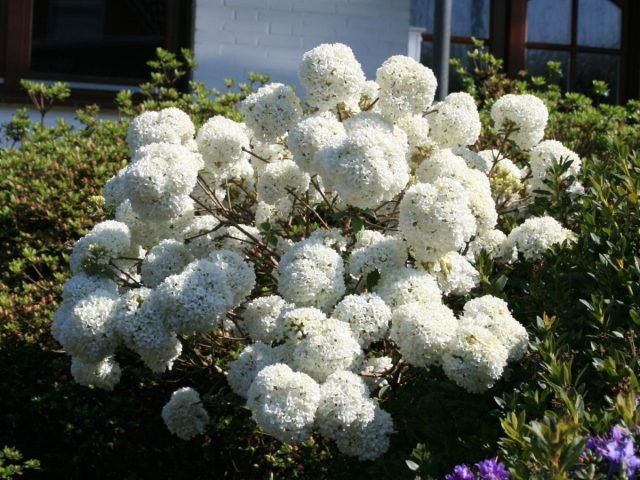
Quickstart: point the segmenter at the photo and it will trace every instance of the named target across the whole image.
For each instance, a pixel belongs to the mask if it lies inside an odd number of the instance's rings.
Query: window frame
[[[91,103],[113,107],[116,93],[123,88],[135,88],[143,79],[65,74],[49,74],[30,71],[34,0],[0,0],[0,27],[4,32],[0,37],[0,75],[5,79],[0,85],[0,103],[29,103],[28,95],[20,88],[20,79],[50,82],[60,81],[72,84],[72,96],[62,104],[72,105]],[[177,53],[182,48],[193,48],[193,0],[164,0],[167,19],[165,31],[165,43],[162,47]]]

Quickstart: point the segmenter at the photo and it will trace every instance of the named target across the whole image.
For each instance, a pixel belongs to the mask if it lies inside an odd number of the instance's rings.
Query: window
[[[0,72],[2,79],[0,86],[0,101],[17,100],[25,96],[19,89],[19,80],[23,78],[46,81],[64,81],[71,84],[77,100],[88,101],[113,99],[113,92],[125,87],[137,85],[148,77],[147,61],[152,58],[157,46],[176,51],[183,47],[190,47],[191,17],[192,0],[0,0],[0,28],[4,34],[0,40]]]
[[[452,0],[452,16],[450,58],[458,58],[465,62],[467,58],[467,52],[472,49],[472,37],[488,41],[490,34],[490,0]],[[433,37],[435,0],[413,0],[411,6],[411,26],[423,28],[421,51],[421,63],[428,65],[433,65]],[[462,87],[460,80],[452,69],[449,75],[450,80],[449,91],[459,91]]]
[[[592,80],[603,80],[607,82],[611,92],[609,100],[615,102],[620,100],[621,65],[623,56],[622,47],[622,7],[612,0],[529,0],[527,7],[527,23],[525,53],[525,66],[531,74],[544,74],[546,63],[551,60],[560,61],[563,66],[563,88],[589,94],[593,92]]]

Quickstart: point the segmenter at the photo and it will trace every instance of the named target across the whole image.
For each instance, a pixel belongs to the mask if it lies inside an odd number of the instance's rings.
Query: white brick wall
[[[389,56],[397,54],[407,54],[410,0],[196,0],[195,13],[194,52],[199,65],[194,79],[218,88],[222,87],[224,77],[244,82],[248,71],[271,74],[272,81],[298,85],[297,68],[303,53],[321,43],[341,42],[350,45],[368,77],[374,78],[376,69]]]

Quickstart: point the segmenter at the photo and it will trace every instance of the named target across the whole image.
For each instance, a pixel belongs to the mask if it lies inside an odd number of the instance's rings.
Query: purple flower
[[[633,437],[627,429],[619,426],[614,426],[609,436],[601,437],[592,437],[588,439],[586,448],[592,451],[597,456],[608,460],[609,464],[608,478],[611,478],[622,471],[631,479],[635,478],[636,471],[640,468],[640,458],[635,453],[635,447]]]
[[[477,467],[481,476],[481,480],[509,480],[509,473],[506,468],[503,464],[499,462],[497,456],[496,458],[484,460],[476,464]]]
[[[471,470],[468,466],[463,464],[464,465],[458,465],[454,467],[454,474],[448,474],[445,476],[445,480],[475,480],[475,476]]]

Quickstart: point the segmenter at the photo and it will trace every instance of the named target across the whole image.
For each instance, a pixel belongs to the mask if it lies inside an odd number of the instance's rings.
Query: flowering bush
[[[434,105],[435,77],[429,69],[404,56],[391,57],[378,69],[375,82],[368,82],[347,45],[322,45],[304,55],[300,74],[311,112],[303,115],[303,103],[289,86],[269,83],[241,102],[244,124],[214,115],[197,131],[188,115],[175,108],[144,112],[131,123],[127,137],[132,159],[105,187],[105,203],[115,209],[115,219],[101,222],[75,244],[70,259],[73,276],[67,283],[51,331],[72,359],[72,374],[78,383],[113,390],[122,374],[118,359],[122,346],[136,353],[152,372],[165,372],[181,357],[185,340],[215,335],[237,338],[247,346],[229,365],[227,378],[232,389],[246,400],[256,424],[266,433],[288,443],[306,442],[315,431],[334,442],[342,453],[368,461],[386,453],[394,427],[393,419],[376,397],[381,388],[398,390],[406,384],[401,375],[409,366],[443,372],[445,378],[472,393],[484,393],[500,380],[509,362],[518,362],[527,350],[528,334],[510,312],[507,299],[488,294],[486,262],[494,260],[505,268],[538,260],[550,249],[575,241],[575,235],[550,216],[531,214],[537,193],[549,185],[548,169],[569,159],[572,170],[559,187],[576,197],[580,158],[560,143],[541,144],[548,115],[544,104],[534,96],[506,96],[496,102],[491,113],[501,140],[493,150],[477,153],[481,120],[472,96],[459,92]],[[176,390],[161,414],[171,432],[187,440],[207,429],[207,398],[189,387]],[[507,146],[521,152],[517,163],[505,157]]]

